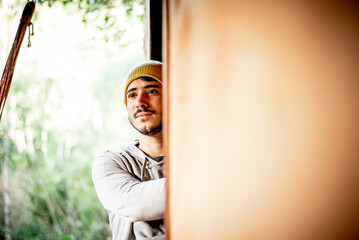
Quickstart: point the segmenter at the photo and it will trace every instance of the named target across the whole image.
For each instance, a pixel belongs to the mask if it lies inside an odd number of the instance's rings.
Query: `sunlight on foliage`
[[[38,1],[33,20],[36,35],[31,38],[32,48],[26,48],[27,40],[24,40],[18,59],[11,87],[0,127],[0,166],[1,174],[0,197],[0,212],[10,206],[10,215],[0,214],[0,238],[3,239],[6,231],[5,218],[9,218],[10,222],[8,232],[13,239],[111,239],[106,212],[97,198],[91,179],[91,167],[97,156],[107,149],[115,150],[122,144],[136,138],[136,133],[129,125],[123,103],[122,89],[124,76],[131,67],[144,59],[143,47],[144,29],[144,1],[110,1],[77,1],[61,0],[59,1]],[[7,1],[8,8],[0,7],[0,34],[1,66],[3,70],[25,2]],[[9,203],[4,201],[9,193]]]

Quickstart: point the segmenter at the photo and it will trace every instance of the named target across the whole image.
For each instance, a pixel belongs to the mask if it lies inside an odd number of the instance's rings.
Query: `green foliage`
[[[45,226],[35,218],[33,221],[29,222],[24,225],[20,226],[12,237],[14,240],[21,239],[31,240],[40,239],[46,239],[47,236],[46,235],[47,230]]]
[[[98,155],[108,148],[113,148],[133,138],[127,124],[126,116],[119,114],[122,101],[121,80],[130,67],[144,58],[141,51],[142,41],[126,36],[130,23],[122,28],[117,27],[119,17],[114,14],[114,9],[125,8],[129,21],[138,25],[139,19],[135,13],[135,4],[143,4],[143,1],[124,1],[122,6],[118,6],[116,1],[83,1],[77,2],[62,0],[54,1],[36,1],[42,5],[34,25],[39,26],[31,49],[22,48],[20,53],[6,107],[0,126],[0,174],[7,167],[9,171],[10,217],[10,227],[9,232],[14,240],[19,239],[37,240],[46,239],[64,240],[71,239],[111,239],[107,213],[97,198],[91,177],[92,165]],[[0,239],[4,239],[6,232],[4,214],[0,214]],[[59,6],[64,7],[66,14],[60,15],[58,19],[50,19],[49,12],[58,14]],[[0,211],[4,211],[4,187],[1,183],[0,192]],[[96,36],[97,30],[104,33],[108,40]],[[3,166],[5,157],[9,160],[8,166]],[[73,11],[73,6],[80,10],[80,12]],[[80,20],[78,25],[72,19]],[[56,51],[51,47],[60,47]],[[88,19],[81,23],[82,18]],[[68,34],[67,29],[73,30]]]
[[[15,195],[11,197],[17,201],[12,201],[12,219],[18,219],[12,222],[11,234],[13,239],[27,239],[31,240],[48,239],[106,239],[111,235],[107,221],[107,215],[97,198],[91,179],[91,161],[87,160],[96,158],[94,152],[87,150],[97,143],[86,140],[96,138],[94,129],[90,124],[86,124],[83,129],[78,129],[79,132],[86,132],[89,136],[83,143],[73,148],[68,156],[58,154],[63,152],[59,147],[65,137],[58,131],[47,130],[47,150],[45,151],[43,146],[44,140],[45,123],[49,118],[50,113],[45,110],[46,103],[49,99],[47,94],[38,94],[30,100],[29,95],[36,88],[40,88],[42,93],[48,93],[52,89],[56,88],[50,79],[40,79],[48,83],[36,81],[36,76],[22,76],[14,85],[11,98],[13,103],[9,105],[9,112],[14,113],[16,117],[12,127],[16,127],[18,132],[24,133],[26,147],[21,152],[16,146],[15,141],[8,136],[6,145],[4,135],[10,134],[3,129],[3,134],[0,138],[0,156],[2,160],[6,154],[10,160],[10,169],[12,177],[12,183],[16,188],[10,191]],[[5,231],[3,215],[0,215],[0,238],[4,236]],[[22,198],[16,199],[16,191],[22,192]],[[0,206],[3,210],[3,199],[1,195]],[[17,178],[19,173],[21,177]],[[80,160],[85,158],[85,161]]]
[[[145,17],[145,11],[138,12],[134,12],[135,6],[140,6],[144,7],[145,3],[145,0],[124,0],[120,1],[114,0],[79,0],[75,1],[71,0],[38,0],[39,5],[46,4],[50,7],[57,3],[63,5],[64,8],[70,8],[70,9],[74,6],[83,13],[82,22],[86,24],[91,23],[98,22],[97,27],[102,33],[106,42],[113,38],[116,40],[123,36],[124,32],[126,29],[122,27],[121,19],[119,19],[117,12],[113,9],[120,8],[124,8],[129,20],[135,18],[144,23]],[[114,27],[117,31],[112,31]]]

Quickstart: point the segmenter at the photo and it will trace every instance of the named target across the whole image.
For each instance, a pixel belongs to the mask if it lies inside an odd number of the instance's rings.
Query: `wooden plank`
[[[170,42],[169,27],[169,2],[166,0],[163,1],[162,28],[162,44],[163,42],[162,49],[163,65],[162,69],[163,79],[163,110],[164,108],[163,115],[163,127],[164,149],[164,153],[166,161],[165,166],[165,176],[167,179],[167,181],[170,181],[169,171],[170,167],[168,159],[169,155],[169,148],[170,144],[169,139],[170,132],[169,127],[169,115],[170,99],[169,95],[170,83],[168,73],[169,75],[169,60],[168,58],[170,50],[167,44]],[[165,219],[165,223],[167,239],[168,240],[170,239],[170,233],[171,233],[168,220],[170,219],[169,211],[166,211]],[[169,201],[168,201],[170,194],[170,189],[168,183],[166,186],[166,209],[170,208],[169,207]]]
[[[283,2],[275,1],[240,1],[168,0],[168,56],[169,130],[168,162],[169,166],[168,227],[170,240],[221,239],[353,239],[359,236],[359,173],[359,120],[359,85],[358,81],[359,39],[359,23],[358,8],[356,4],[339,2],[332,4],[315,1],[308,2],[298,1]]]

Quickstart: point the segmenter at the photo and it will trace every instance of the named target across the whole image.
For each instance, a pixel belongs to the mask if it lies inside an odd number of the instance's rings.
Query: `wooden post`
[[[10,87],[17,59],[23,39],[25,35],[27,27],[30,25],[30,22],[35,9],[35,2],[31,1],[26,4],[22,14],[16,35],[9,55],[6,64],[1,80],[0,85],[0,121],[5,106],[6,100]]]
[[[167,161],[169,190],[167,216],[168,240],[265,239],[285,240],[290,239],[358,239],[359,235],[359,83],[358,79],[359,39],[359,23],[358,6],[355,2],[291,1],[262,1],[240,0],[208,1],[200,0],[168,0],[167,56],[165,60],[167,75],[170,82],[168,86],[168,157]]]
[[[162,0],[147,0],[146,3],[147,27],[146,25],[147,31],[147,40],[145,41],[147,44],[148,59],[162,61]]]

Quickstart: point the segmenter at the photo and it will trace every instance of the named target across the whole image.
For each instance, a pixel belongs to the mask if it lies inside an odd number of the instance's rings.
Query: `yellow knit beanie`
[[[127,107],[127,102],[126,93],[129,85],[135,80],[141,77],[149,77],[153,78],[157,81],[162,84],[162,63],[158,61],[153,60],[149,60],[149,61],[144,62],[134,67],[127,75],[125,80],[124,95],[124,102]]]

